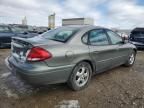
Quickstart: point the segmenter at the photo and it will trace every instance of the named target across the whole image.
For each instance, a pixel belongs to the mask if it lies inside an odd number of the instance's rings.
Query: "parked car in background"
[[[144,28],[136,28],[132,30],[130,36],[129,41],[135,45],[137,45],[135,46],[139,49],[144,49]]]
[[[29,26],[17,25],[15,26],[11,26],[12,31],[21,37],[21,36],[26,38],[35,36],[39,35],[39,34],[33,31],[32,32],[32,28],[31,30]]]
[[[17,27],[19,26],[5,25],[1,24],[0,27],[0,48],[9,47],[11,46],[11,39],[12,37],[16,37],[29,38],[37,35],[39,34],[35,34],[29,33],[25,28]]]
[[[47,27],[37,27],[36,26],[35,31],[37,31],[38,34],[41,34],[51,29]]]
[[[19,76],[23,79],[31,84],[36,85],[53,84],[58,83],[62,83],[67,82],[70,87],[74,90],[80,90],[88,86],[92,75],[100,73],[112,68],[123,64],[126,66],[131,66],[134,64],[136,53],[136,48],[133,44],[126,42],[116,33],[108,29],[102,27],[88,26],[67,26],[61,27],[49,31],[41,35],[31,38],[16,38],[18,37],[12,39],[12,52],[10,56],[6,58],[5,62],[7,66],[11,71],[13,73]]]
[[[11,42],[11,37],[15,36],[15,35],[11,29],[10,26],[6,25],[0,25],[0,48],[5,47],[9,47]]]

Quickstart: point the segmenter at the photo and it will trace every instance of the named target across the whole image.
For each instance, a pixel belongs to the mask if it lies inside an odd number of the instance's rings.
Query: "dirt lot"
[[[123,66],[110,70],[106,72],[93,77],[89,87],[84,90],[76,92],[72,91],[68,88],[66,84],[49,85],[49,86],[37,88],[34,88],[27,84],[26,84],[19,79],[14,76],[9,72],[4,63],[4,60],[10,52],[10,50],[6,49],[1,49],[0,52],[0,108],[56,108],[79,108],[78,105],[82,108],[143,108],[144,106],[144,51],[140,51],[137,56],[135,65],[134,66],[130,68],[124,67]],[[65,107],[67,106],[72,106],[70,107]],[[76,107],[71,107],[74,106]]]

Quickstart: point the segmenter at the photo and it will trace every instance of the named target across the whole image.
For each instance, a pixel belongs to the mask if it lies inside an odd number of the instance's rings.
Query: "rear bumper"
[[[26,66],[22,65],[22,63],[15,63],[17,62],[11,59],[13,58],[9,57],[5,59],[5,62],[7,66],[11,72],[17,75],[24,80],[29,83],[33,85],[42,85],[49,84],[62,83],[67,81],[70,75],[74,65],[63,66],[57,67],[48,67],[47,65],[41,66],[44,68],[38,69],[40,68],[35,66],[31,67],[29,65],[26,69]]]

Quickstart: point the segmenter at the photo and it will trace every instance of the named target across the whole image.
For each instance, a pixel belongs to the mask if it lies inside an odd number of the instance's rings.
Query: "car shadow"
[[[14,93],[21,96],[39,95],[49,94],[52,93],[57,93],[55,92],[59,93],[62,92],[60,93],[65,92],[70,93],[75,92],[71,89],[70,89],[68,85],[66,84],[68,83],[54,84],[48,85],[34,86],[30,85],[24,81],[17,77],[11,74],[5,79],[5,83],[7,87],[5,87],[9,90],[13,91],[13,93]],[[123,69],[126,69],[125,67],[121,66],[119,67],[117,67],[101,73],[97,74],[93,76],[91,81],[92,83],[96,81],[102,80],[104,76],[106,79],[106,76],[115,72],[117,72],[117,70],[121,70],[123,73]],[[129,72],[129,68],[127,68],[127,72],[128,70]],[[90,84],[91,86],[91,83]]]
[[[45,94],[49,92],[58,91],[72,91],[67,85],[66,83],[57,84],[43,85],[37,86],[33,86],[31,85],[19,78],[14,75],[11,74],[6,78],[5,79],[3,78],[5,85],[4,89],[5,88],[6,88],[5,91],[8,90],[13,91],[13,93],[14,93],[21,96],[26,96],[33,95],[39,93],[37,94],[43,93],[41,94],[45,93]]]

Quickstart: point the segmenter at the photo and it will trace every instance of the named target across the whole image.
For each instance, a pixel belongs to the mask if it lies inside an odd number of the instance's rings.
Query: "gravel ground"
[[[9,55],[10,51],[9,49],[1,49],[0,52],[0,108],[144,108],[144,51],[139,51],[137,55],[136,62],[134,66],[129,68],[121,66],[101,74],[97,75],[93,77],[89,86],[89,87],[81,91],[75,92],[68,88],[69,87],[65,84],[61,84],[51,85],[43,87],[38,88],[34,88],[27,84],[22,81],[11,74],[6,67],[4,63],[4,59]]]

